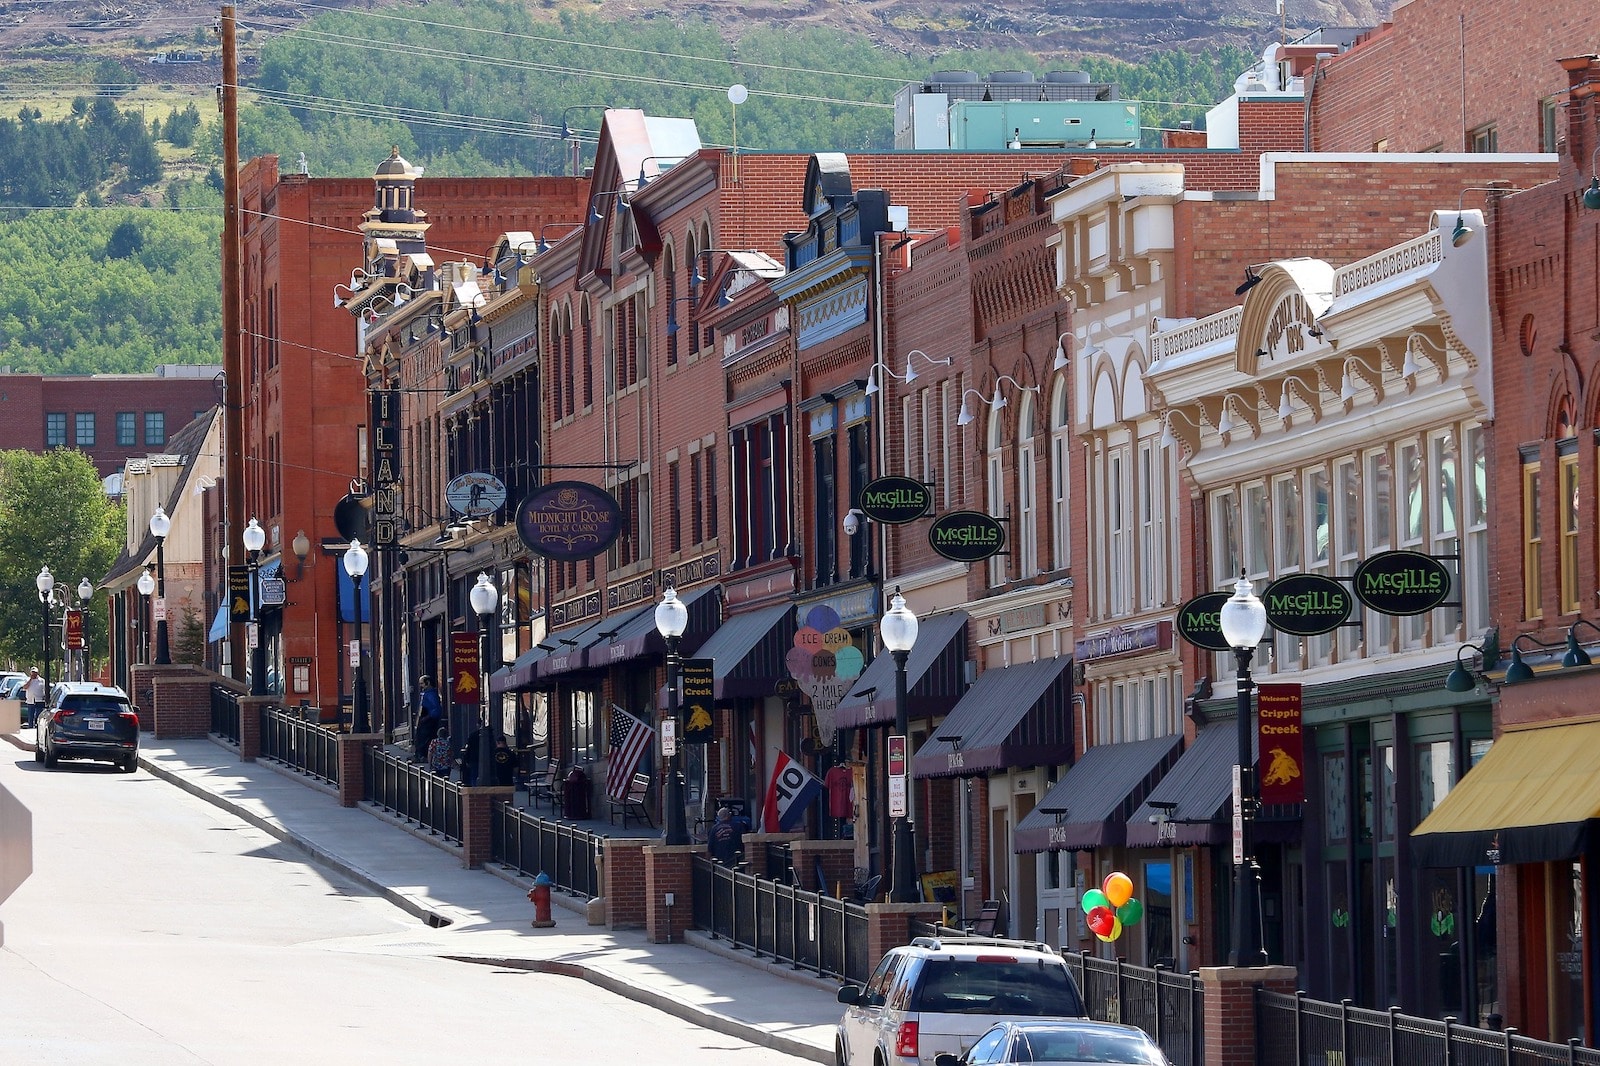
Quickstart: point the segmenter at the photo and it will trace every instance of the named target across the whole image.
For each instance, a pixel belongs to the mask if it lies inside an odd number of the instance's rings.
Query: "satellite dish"
[[[727,96],[730,102],[736,106],[742,104],[748,99],[749,93],[746,86],[739,83],[734,83],[727,91]]]

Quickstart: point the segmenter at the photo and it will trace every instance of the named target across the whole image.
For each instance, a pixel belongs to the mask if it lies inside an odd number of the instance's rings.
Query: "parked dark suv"
[[[136,771],[139,740],[139,723],[137,712],[122,689],[93,683],[64,683],[56,686],[51,702],[38,717],[35,753],[36,760],[53,769],[60,759],[89,759],[114,762],[127,772]]]

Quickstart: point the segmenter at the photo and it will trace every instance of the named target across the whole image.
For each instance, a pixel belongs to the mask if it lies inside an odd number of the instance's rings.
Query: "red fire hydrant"
[[[531,923],[534,928],[548,928],[556,925],[551,916],[551,892],[552,880],[542,872],[537,875],[526,897],[535,905],[535,917]]]

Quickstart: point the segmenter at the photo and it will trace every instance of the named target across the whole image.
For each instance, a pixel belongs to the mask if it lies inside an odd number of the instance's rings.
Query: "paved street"
[[[460,928],[432,928],[355,878],[309,862],[303,850],[143,770],[128,776],[106,766],[70,764],[48,773],[13,743],[0,743],[0,782],[33,811],[34,874],[0,909],[6,943],[0,950],[0,988],[5,988],[5,1022],[0,1025],[0,1061],[11,1063],[319,1063],[361,1055],[390,1062],[449,1063],[471,1056],[488,1060],[741,1064],[775,1066],[800,1060],[703,1028],[582,981],[507,962],[466,961]],[[329,799],[287,780],[339,814],[366,818],[372,833],[427,848],[363,813],[342,811]],[[460,872],[514,891],[489,873]]]

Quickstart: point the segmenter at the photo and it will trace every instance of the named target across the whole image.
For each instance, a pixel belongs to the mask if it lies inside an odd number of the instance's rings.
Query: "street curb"
[[[763,971],[767,973],[826,993],[831,996],[837,993],[840,982],[816,975],[785,962],[773,959],[760,959],[751,952],[720,938],[714,938],[699,930],[685,931],[683,941],[716,956],[737,962],[742,966]]]
[[[653,1008],[705,1029],[799,1058],[831,1066],[835,1060],[833,1052],[779,1033],[773,1032],[629,983],[619,978],[578,963],[550,960],[447,956],[455,961],[526,970],[581,979],[620,996]]]

